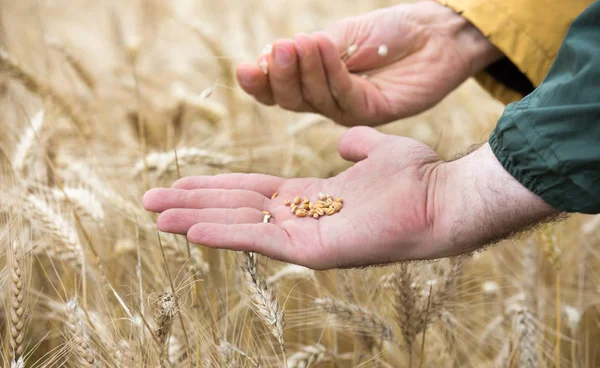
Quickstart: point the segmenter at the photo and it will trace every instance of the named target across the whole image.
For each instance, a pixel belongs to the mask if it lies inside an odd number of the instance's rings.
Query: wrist
[[[475,151],[457,160],[439,165],[438,169],[435,191],[436,202],[433,209],[434,223],[433,225],[439,256],[447,256],[465,253],[494,242],[531,227],[543,220],[557,216],[560,212],[544,202],[542,198],[530,191],[509,174],[496,158],[490,147],[487,143]]]
[[[465,61],[470,64],[470,72],[472,76],[484,69],[491,64],[503,57],[503,53],[497,48],[468,20],[448,7],[444,6],[435,0],[423,2],[423,6],[438,8],[439,14],[435,22],[432,22],[432,27],[438,28],[439,32],[448,36],[456,45],[457,51]]]

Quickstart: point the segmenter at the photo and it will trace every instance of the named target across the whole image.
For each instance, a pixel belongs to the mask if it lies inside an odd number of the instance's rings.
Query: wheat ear
[[[537,331],[534,319],[528,308],[518,308],[513,317],[513,330],[518,333],[520,353],[519,360],[520,362],[519,367],[528,368],[538,367],[537,340]]]
[[[288,362],[288,368],[308,368],[312,366],[317,365],[327,360],[326,349],[324,345],[318,344],[310,345],[304,346],[289,357]]]
[[[15,79],[19,80],[27,90],[43,98],[47,98],[53,102],[59,109],[67,115],[80,130],[85,137],[89,137],[90,129],[84,117],[80,114],[75,106],[61,96],[51,88],[45,85],[32,74],[20,66],[18,62],[13,59],[6,51],[0,49],[0,65]]]
[[[62,55],[70,66],[71,66],[81,80],[92,92],[95,88],[95,82],[94,78],[92,74],[70,50],[63,44],[56,40],[48,40],[48,44]]]
[[[44,110],[39,111],[31,121],[30,126],[26,130],[19,141],[16,148],[12,161],[12,165],[15,172],[21,173],[25,165],[26,158],[28,153],[36,138],[37,133],[39,132],[43,125],[45,120],[45,114]]]
[[[10,337],[9,341],[11,365],[17,365],[20,361],[24,365],[22,354],[24,350],[25,329],[27,322],[27,304],[25,286],[26,282],[25,275],[23,271],[23,249],[16,240],[10,252],[11,256],[10,277],[11,281],[10,285],[10,319],[9,323]]]
[[[384,341],[388,341],[393,343],[397,342],[396,336],[388,324],[383,318],[361,306],[352,303],[330,298],[317,298],[314,302],[316,306],[333,316],[339,324],[350,327],[358,333],[362,335],[366,335]]]
[[[250,294],[250,298],[257,314],[270,330],[279,343],[281,349],[285,360],[285,346],[283,336],[283,331],[285,324],[284,311],[280,309],[278,301],[272,290],[267,285],[264,281],[259,278],[258,273],[256,255],[249,252],[244,252],[244,263],[242,267],[246,286]]]
[[[149,171],[156,171],[158,177],[161,177],[167,173],[175,171],[178,165],[181,167],[191,165],[205,165],[211,167],[223,168],[239,161],[235,157],[217,152],[197,148],[187,147],[185,148],[177,149],[178,164],[177,166],[173,151],[165,152],[154,152],[149,154],[135,164],[133,171],[135,175],[139,175],[145,169],[144,163],[145,161]]]
[[[70,263],[76,268],[80,268],[83,264],[84,260],[84,253],[79,238],[75,229],[69,225],[61,215],[49,206],[47,202],[33,195],[28,195],[25,199],[25,207],[35,215],[34,217],[45,227],[47,231],[62,241],[57,247],[49,252],[51,256],[65,260]]]
[[[100,224],[104,223],[104,213],[102,205],[93,192],[83,187],[75,187],[65,186],[62,190],[56,189],[52,191],[54,198],[61,201],[69,201],[74,206],[77,211],[83,215],[87,215]]]
[[[274,274],[270,276],[266,279],[266,284],[271,285],[283,279],[306,279],[310,278],[314,276],[314,270],[302,266],[291,264],[289,264],[282,268]]]
[[[411,355],[411,349],[417,334],[417,325],[420,320],[419,312],[417,306],[417,301],[419,297],[416,290],[416,286],[412,281],[412,276],[407,264],[402,264],[396,277],[396,282],[394,304],[397,319],[402,331],[403,338]]]
[[[64,323],[68,338],[74,343],[75,355],[79,367],[95,367],[96,365],[95,353],[91,346],[89,336],[86,331],[85,326],[80,317],[80,311],[77,300],[76,298],[70,300],[66,303],[66,307]]]
[[[174,319],[177,311],[173,293],[165,293],[159,297],[157,304],[158,312],[155,318],[156,322],[156,328],[154,333],[158,340],[159,344],[159,363],[161,368],[167,367],[166,359],[168,350],[167,347],[168,338],[170,334]]]

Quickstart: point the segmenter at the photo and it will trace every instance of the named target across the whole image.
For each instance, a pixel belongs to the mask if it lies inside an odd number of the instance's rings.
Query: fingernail
[[[276,46],[274,50],[275,59],[276,63],[280,65],[281,66],[287,66],[291,61],[291,56],[289,52],[287,51],[285,47],[280,46]]]

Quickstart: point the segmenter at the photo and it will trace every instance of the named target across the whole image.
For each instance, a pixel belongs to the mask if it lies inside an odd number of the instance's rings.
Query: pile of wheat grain
[[[217,1],[26,1],[0,3],[0,156],[0,224],[2,304],[2,366],[17,367],[327,367],[596,367],[600,362],[599,218],[578,216],[468,258],[367,269],[317,272],[298,266],[278,263],[254,254],[208,249],[187,243],[184,238],[157,232],[153,216],[141,208],[140,197],[148,187],[168,185],[179,176],[228,172],[262,172],[289,177],[334,175],[348,166],[335,152],[342,128],[314,114],[294,114],[258,105],[236,87],[233,71],[237,61],[254,59],[265,44],[300,31],[313,31],[344,15],[357,14],[392,1]],[[382,127],[385,132],[415,137],[436,148],[444,158],[486,137],[502,108],[470,81],[426,114]]]

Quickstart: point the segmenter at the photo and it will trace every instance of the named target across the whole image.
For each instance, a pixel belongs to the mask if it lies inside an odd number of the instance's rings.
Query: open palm
[[[272,51],[261,56],[258,64],[268,65],[268,75],[264,73],[258,65],[247,63],[239,65],[237,73],[241,87],[259,101],[269,105],[274,104],[293,111],[320,113],[344,125],[376,125],[417,114],[436,104],[445,96],[469,77],[475,70],[469,53],[473,47],[473,39],[458,37],[461,22],[466,23],[459,15],[435,2],[423,2],[415,4],[405,4],[372,12],[365,15],[348,18],[331,25],[325,31],[311,34],[299,34],[292,40],[279,40],[274,43]],[[378,48],[382,45],[387,46],[387,55],[379,55]],[[356,51],[347,56],[348,48],[356,44]],[[479,33],[471,26],[474,35]]]
[[[438,156],[426,146],[411,139],[384,135],[366,127],[349,130],[340,140],[340,153],[347,159],[360,162],[338,176],[328,179],[289,179],[257,174],[231,174],[182,178],[170,188],[151,189],[144,197],[145,209],[161,213],[158,219],[158,226],[162,231],[185,234],[191,242],[213,247],[257,252],[273,258],[318,269],[388,263],[404,259],[429,258],[433,251],[422,244],[432,244],[430,211],[432,204],[427,201],[430,179],[440,161]],[[317,219],[296,217],[284,203],[284,199],[305,196],[314,200],[320,191],[344,198],[344,207],[339,213]],[[264,209],[274,216],[269,223],[262,223]],[[273,200],[269,197],[276,192],[280,195]]]

